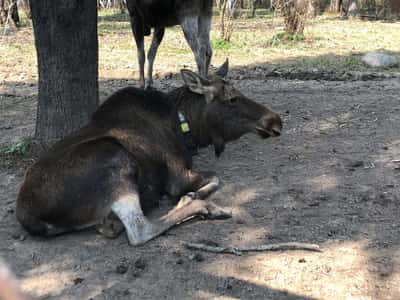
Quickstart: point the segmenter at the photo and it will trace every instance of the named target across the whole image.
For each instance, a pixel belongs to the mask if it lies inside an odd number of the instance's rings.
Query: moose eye
[[[238,97],[234,97],[234,98],[229,99],[230,103],[234,104],[235,103],[236,103],[238,99],[236,98]]]

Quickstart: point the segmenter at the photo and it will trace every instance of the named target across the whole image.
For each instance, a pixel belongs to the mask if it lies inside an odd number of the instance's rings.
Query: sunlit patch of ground
[[[386,282],[377,282],[376,279],[379,275],[375,267],[370,261],[370,253],[365,249],[366,245],[363,240],[348,242],[330,242],[323,246],[323,253],[280,253],[256,254],[239,257],[228,256],[215,261],[213,264],[204,266],[202,270],[206,273],[218,277],[228,277],[258,286],[263,286],[267,288],[314,299],[395,299],[396,293],[400,291],[397,284],[400,274],[396,271],[390,275]],[[376,285],[382,285],[391,286],[393,292],[385,295],[375,293]],[[259,299],[257,294],[249,294],[249,298],[254,297]],[[199,291],[199,298],[204,297],[203,293]],[[223,296],[215,299],[225,299]],[[379,252],[378,257],[374,259],[379,261]]]

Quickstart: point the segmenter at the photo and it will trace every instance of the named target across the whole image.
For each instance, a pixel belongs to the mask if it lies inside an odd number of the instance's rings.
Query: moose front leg
[[[194,171],[190,169],[177,169],[169,174],[169,180],[167,186],[167,192],[170,196],[175,197],[181,197],[185,195],[189,196],[193,199],[204,199],[206,198],[217,190],[219,186],[219,179],[211,172],[202,174],[198,172]]]
[[[137,48],[137,53],[139,68],[139,84],[141,88],[145,88],[144,69],[145,59],[144,42],[143,21],[139,15],[137,14],[132,14],[130,17],[132,31],[134,36]]]
[[[195,179],[195,185],[193,191],[188,193],[188,195],[194,199],[205,199],[213,193],[219,188],[220,182],[217,176],[213,175],[206,176],[206,175],[198,173],[195,173],[192,175]]]

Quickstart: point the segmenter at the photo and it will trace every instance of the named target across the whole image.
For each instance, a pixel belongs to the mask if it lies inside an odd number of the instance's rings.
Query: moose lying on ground
[[[192,146],[199,147],[214,145],[217,157],[223,152],[225,143],[236,139],[249,132],[256,133],[263,139],[280,135],[282,126],[279,115],[244,96],[224,79],[229,68],[227,61],[218,71],[207,79],[189,70],[180,71],[186,85],[167,94],[152,90],[143,90],[130,87],[118,91],[102,104],[94,114],[89,124],[56,144],[53,148],[28,169],[17,200],[17,218],[26,230],[32,234],[50,236],[96,225],[98,231],[108,237],[116,237],[125,227],[130,244],[139,245],[159,235],[171,227],[193,216],[216,218],[230,217],[230,213],[210,202],[202,200],[217,189],[219,182],[216,176],[205,176],[192,169],[192,157],[188,134],[191,133]],[[144,216],[164,194],[181,200],[169,213],[152,223]]]
[[[199,74],[206,77],[211,59],[212,51],[210,41],[210,32],[213,0],[193,0],[189,1],[175,0],[127,0],[127,7],[129,12],[132,30],[136,42],[140,76],[139,83],[142,88],[145,87],[144,72],[145,55],[144,48],[144,36],[151,35],[151,28],[154,28],[152,42],[148,52],[148,68],[146,86],[149,87],[153,84],[152,75],[153,65],[157,50],[163,38],[166,27],[181,25],[185,37],[194,55]]]

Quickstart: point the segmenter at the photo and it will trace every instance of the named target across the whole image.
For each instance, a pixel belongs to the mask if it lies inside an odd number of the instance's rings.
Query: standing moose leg
[[[141,88],[149,87],[153,84],[152,77],[153,65],[158,47],[163,38],[165,28],[174,26],[181,25],[186,39],[194,55],[199,74],[204,77],[207,76],[212,54],[209,33],[211,25],[212,10],[213,0],[174,1],[156,0],[147,1],[143,0],[126,0],[127,6],[129,12],[133,34],[134,34],[138,52],[139,70],[139,83]],[[150,35],[152,27],[154,30],[154,34],[151,46],[148,55],[148,63],[147,82],[145,82],[144,75],[145,52],[144,51],[144,36]]]
[[[200,67],[198,71],[200,75],[207,76],[209,67],[211,60],[212,55],[212,51],[210,39],[211,19],[211,17],[202,17],[204,18],[199,18],[198,35],[199,47],[199,54],[202,65],[202,69],[206,70],[205,71],[205,74],[201,74]]]
[[[145,53],[144,48],[144,31],[143,22],[141,19],[140,15],[136,14],[130,16],[131,26],[137,47],[137,52],[139,67],[139,84],[141,88],[144,88],[145,84],[144,75]]]
[[[153,66],[157,50],[164,36],[165,28],[163,27],[160,28],[155,28],[154,30],[152,42],[147,56],[148,60],[148,69],[147,76],[146,87],[151,87],[153,83],[152,74],[153,70]]]

